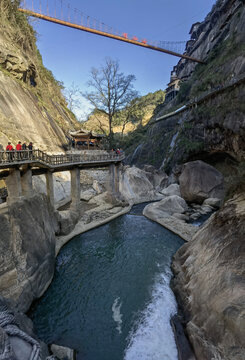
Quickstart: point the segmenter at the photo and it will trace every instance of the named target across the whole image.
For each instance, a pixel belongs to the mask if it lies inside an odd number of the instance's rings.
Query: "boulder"
[[[134,166],[132,167],[127,167],[122,170],[119,182],[119,191],[122,196],[131,204],[135,203],[140,203],[146,201],[150,201],[159,199],[155,191],[153,183],[151,183],[148,177],[146,172]]]
[[[88,189],[84,191],[82,190],[81,189],[80,195],[80,199],[86,201],[88,201],[98,194],[96,192],[94,189]]]
[[[97,181],[99,180],[94,180],[92,186],[94,191],[98,194],[102,193],[104,191],[103,186]]]
[[[73,360],[75,357],[75,352],[74,350],[67,347],[59,346],[61,345],[52,344],[51,346],[51,350],[52,354],[56,356],[59,360]]]
[[[0,358],[4,360],[27,360],[34,359],[44,360],[51,359],[47,345],[37,339],[33,331],[33,325],[31,320],[24,314],[16,310],[12,302],[0,296],[0,325],[1,323],[0,332]]]
[[[156,188],[159,192],[159,189],[164,188],[168,182],[168,177],[166,173],[162,170],[159,170],[154,167],[155,166],[149,165],[144,165],[143,170],[146,174],[146,176],[151,183],[152,183],[154,188]]]
[[[207,198],[209,199],[205,199],[203,203],[203,205],[208,205],[215,208],[220,208],[221,204],[222,204],[222,200],[217,198]]]
[[[162,194],[166,196],[176,195],[180,197],[181,197],[180,190],[180,188],[178,184],[172,184],[170,185],[166,188],[162,190],[158,191]]]
[[[196,232],[198,228],[194,226],[185,222],[186,219],[181,216],[181,220],[179,217],[180,214],[179,211],[183,211],[183,207],[187,206],[185,202],[180,201],[179,205],[177,206],[178,210],[178,213],[174,211],[174,208],[172,208],[173,214],[172,216],[167,205],[169,201],[170,202],[175,202],[172,200],[165,201],[167,198],[159,202],[155,202],[150,204],[145,207],[143,211],[143,215],[152,220],[155,221],[163,226],[181,237],[186,241],[189,241]],[[175,199],[177,204],[178,199]],[[164,206],[162,206],[164,202],[165,200]],[[180,199],[184,201],[183,199],[179,198]],[[182,208],[181,203],[183,206]]]
[[[224,195],[224,179],[222,174],[217,170],[213,167],[203,162],[203,161],[198,160],[184,164],[183,170],[179,178],[180,189],[181,195],[185,200],[189,202],[193,202],[201,204],[205,199],[210,198],[214,198],[223,199]]]
[[[161,214],[171,215],[176,214],[181,214],[185,212],[188,208],[188,207],[184,199],[176,195],[172,195],[167,197],[160,201],[149,205],[148,207],[154,209],[154,210],[157,214],[158,217]]]
[[[190,218],[189,217],[188,215],[177,213],[173,213],[173,214],[172,216],[180,220],[182,220],[188,222]]]

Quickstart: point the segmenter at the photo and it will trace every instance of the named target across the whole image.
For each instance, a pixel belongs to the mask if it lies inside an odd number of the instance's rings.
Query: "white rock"
[[[145,171],[133,166],[134,167],[128,167],[123,169],[120,178],[119,186],[119,190],[121,194],[127,201],[131,203],[140,203],[146,201],[150,201],[160,198],[156,196],[156,192],[153,185],[149,180],[145,172]]]
[[[181,197],[180,190],[180,188],[178,184],[172,184],[170,185],[166,188],[159,191],[162,194],[166,196],[176,195],[180,197]]]
[[[216,198],[207,198],[209,199],[205,199],[203,203],[203,205],[208,205],[216,208],[220,208],[222,201],[220,199]]]
[[[93,183],[92,188],[93,186],[93,188],[97,193],[98,194],[102,193],[104,190],[102,186],[98,181],[99,180],[94,180]]]
[[[171,215],[175,213],[179,213],[180,214],[185,212],[188,208],[188,206],[184,199],[176,195],[171,195],[158,202],[156,206],[159,210],[163,211]]]
[[[54,356],[55,355],[58,359],[63,360],[73,360],[74,358],[74,350],[67,347],[60,346],[58,345],[52,344],[51,346],[51,350]]]
[[[189,221],[189,216],[188,216],[184,214],[174,213],[172,216],[180,220],[187,221]]]
[[[89,201],[91,199],[96,195],[96,191],[92,189],[89,189],[85,191],[81,191],[80,194],[80,199],[85,201]]]

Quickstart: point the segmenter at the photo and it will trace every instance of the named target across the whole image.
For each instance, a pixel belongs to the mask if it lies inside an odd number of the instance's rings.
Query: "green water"
[[[171,257],[183,243],[181,239],[159,225],[150,221],[142,216],[127,214],[105,225],[78,236],[69,242],[61,251],[57,259],[54,280],[46,293],[33,308],[31,314],[37,334],[45,343],[54,343],[73,348],[77,350],[77,360],[135,360],[139,359],[164,360],[177,360],[177,352],[172,331],[169,322],[170,316],[176,312],[176,303],[173,295],[169,287]]]

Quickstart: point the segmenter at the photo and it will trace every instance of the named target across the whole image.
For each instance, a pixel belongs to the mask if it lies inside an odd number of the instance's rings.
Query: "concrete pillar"
[[[109,165],[109,184],[108,189],[109,193],[113,196],[115,196],[115,180],[116,176],[115,165],[114,163]]]
[[[54,190],[53,177],[53,173],[49,171],[45,174],[46,176],[46,182],[47,196],[51,205],[54,206]]]
[[[33,194],[32,177],[32,170],[28,168],[22,175],[21,177],[22,195],[26,197],[31,196]]]
[[[6,186],[7,186],[8,196],[7,200],[9,203],[13,202],[17,200],[22,196],[21,179],[20,170],[18,169],[11,169],[9,175],[5,180]]]
[[[120,172],[120,165],[116,164],[115,167],[115,177],[114,179],[115,183],[114,188],[115,186],[115,191],[116,195],[119,195],[119,182],[120,178],[119,180]]]
[[[75,168],[75,169],[70,170],[71,178],[71,206],[72,210],[76,210],[77,211],[79,210],[80,198],[80,170],[79,168]]]

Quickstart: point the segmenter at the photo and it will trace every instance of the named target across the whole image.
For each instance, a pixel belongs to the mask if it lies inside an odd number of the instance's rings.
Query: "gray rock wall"
[[[41,296],[51,281],[54,272],[55,250],[55,232],[59,231],[59,226],[53,211],[44,195],[36,195],[27,199],[22,199],[9,206],[8,213],[0,216],[0,252],[1,256],[0,273],[0,291],[1,295],[7,298],[15,300],[17,308],[23,311],[27,311],[33,300]]]
[[[245,195],[244,193],[228,201],[222,209],[214,215],[208,223],[194,236],[192,240],[180,248],[174,257],[173,266],[174,275],[173,286],[185,315],[185,323],[188,334],[193,346],[198,360],[208,360],[212,359],[227,360],[244,360],[245,348],[245,281],[245,268],[244,264],[245,254],[245,244],[244,240],[245,228]]]

